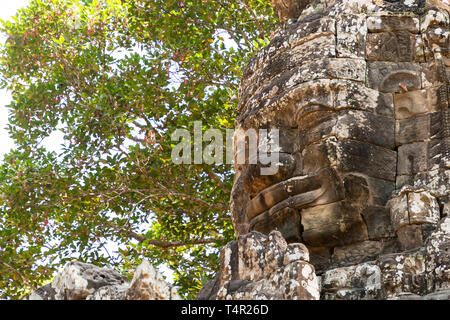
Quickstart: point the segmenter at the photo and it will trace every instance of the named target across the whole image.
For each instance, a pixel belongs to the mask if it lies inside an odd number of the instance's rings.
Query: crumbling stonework
[[[320,295],[318,280],[314,271],[314,267],[310,264],[308,251],[304,245],[300,243],[287,244],[279,231],[272,231],[268,236],[258,232],[253,231],[228,244],[221,250],[220,269],[219,275],[199,293],[198,299],[250,300],[271,299],[277,300],[282,299],[318,300]]]
[[[263,272],[257,264],[245,264],[245,260],[229,257],[256,256],[261,258],[267,247],[254,239],[257,231],[270,236],[277,229],[290,245],[301,242],[308,250],[311,263],[321,280],[321,297],[325,299],[394,299],[415,298],[434,299],[448,297],[449,281],[449,234],[448,223],[450,183],[450,83],[450,8],[447,0],[411,0],[405,1],[349,0],[287,1],[271,1],[282,24],[272,35],[272,41],[251,59],[241,79],[235,141],[240,140],[248,129],[279,129],[280,137],[278,173],[272,176],[260,175],[262,164],[235,164],[236,175],[231,198],[232,220],[238,239],[239,256],[229,244],[221,253],[222,263],[218,280],[207,286],[214,294],[202,294],[199,298],[291,298],[272,294],[271,282],[274,271]],[[225,275],[240,268],[255,276],[253,280],[240,273],[229,279]],[[298,272],[277,279],[279,285],[297,279]],[[308,291],[297,282],[297,298],[304,298]],[[286,266],[277,265],[276,275]],[[241,281],[231,285],[225,281]]]
[[[445,217],[440,223],[437,229],[426,242],[425,246],[407,251],[380,256],[377,260],[363,263],[352,266],[344,267],[328,270],[321,275],[322,285],[321,291],[323,299],[341,300],[346,299],[356,300],[361,299],[421,299],[426,300],[443,299],[447,300],[450,296],[450,259],[447,251],[450,244],[450,217]]]
[[[44,286],[31,293],[27,298],[29,300],[177,300],[181,299],[174,288],[165,282],[149,262],[144,260],[137,268],[130,284],[125,277],[116,271],[76,261],[69,262],[60,273],[57,274],[51,283]]]
[[[167,283],[152,265],[148,261],[144,260],[141,265],[139,265],[135,272],[132,282],[126,292],[125,297],[128,300],[177,300],[181,299],[174,288]]]

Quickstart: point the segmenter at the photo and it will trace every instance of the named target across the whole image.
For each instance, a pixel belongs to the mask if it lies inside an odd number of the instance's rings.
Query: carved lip
[[[312,175],[294,177],[271,186],[263,190],[251,200],[247,208],[247,213],[248,219],[253,226],[256,222],[267,218],[286,208],[300,209],[315,205],[331,203],[343,199],[343,192],[342,188],[338,182],[339,180],[333,168],[325,168]]]

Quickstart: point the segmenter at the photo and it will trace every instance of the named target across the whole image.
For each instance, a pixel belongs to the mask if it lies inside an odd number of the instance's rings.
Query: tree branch
[[[213,243],[213,242],[226,240],[222,237],[216,238],[211,238],[207,239],[197,240],[190,242],[177,241],[177,242],[164,241],[152,239],[146,237],[138,234],[132,230],[128,230],[122,227],[119,227],[113,224],[109,223],[107,224],[117,231],[123,233],[128,236],[136,240],[140,243],[146,242],[151,245],[163,248],[168,248],[197,245]]]
[[[10,270],[15,274],[22,279],[25,284],[33,291],[37,289],[36,288],[30,284],[22,274],[17,270],[7,263],[2,260],[0,260],[0,264],[6,267],[6,268]]]
[[[229,188],[226,186],[217,174],[210,170],[207,170],[207,173],[210,178],[220,186],[223,191],[227,194],[231,193],[230,192]]]
[[[227,210],[228,208],[224,206],[209,203],[203,200],[194,197],[190,195],[171,191],[167,189],[167,193],[161,193],[145,195],[146,198],[157,197],[155,198],[161,197],[176,196],[203,206],[208,207],[212,209],[223,210]],[[129,189],[130,192],[134,192],[142,194],[149,191],[150,190],[134,189]]]

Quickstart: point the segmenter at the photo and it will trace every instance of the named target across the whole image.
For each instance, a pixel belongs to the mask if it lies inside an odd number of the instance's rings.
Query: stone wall
[[[382,299],[401,300],[405,299],[426,300],[450,300],[450,256],[448,252],[450,247],[450,217],[445,217],[427,240],[424,246],[410,250],[378,256],[376,260],[360,263],[355,263],[344,267],[332,268],[316,276],[314,266],[309,263],[308,249],[301,243],[287,244],[278,231],[272,231],[268,236],[254,231],[238,237],[237,241],[232,242],[222,249],[220,271],[216,278],[208,283],[197,296],[198,300],[219,299],[232,300],[265,299],[278,300],[282,299],[317,300],[371,300]]]

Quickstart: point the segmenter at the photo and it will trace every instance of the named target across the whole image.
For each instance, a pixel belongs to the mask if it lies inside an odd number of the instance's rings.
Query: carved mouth
[[[341,200],[344,198],[342,187],[335,172],[332,168],[325,168],[316,173],[311,175],[294,177],[271,186],[264,189],[252,199],[247,207],[247,214],[251,229],[258,223],[266,221],[275,217],[278,213],[287,208],[296,209],[300,209],[318,205],[325,204]]]

